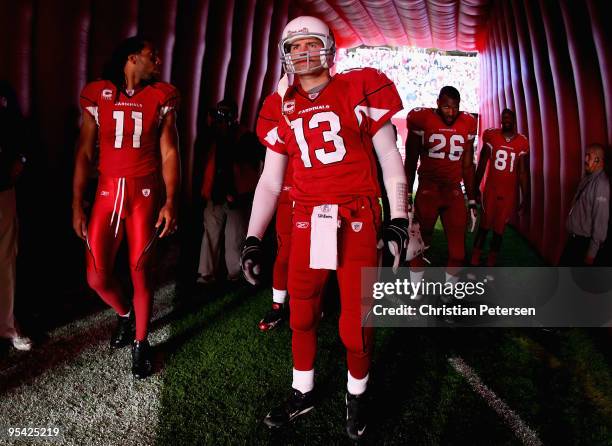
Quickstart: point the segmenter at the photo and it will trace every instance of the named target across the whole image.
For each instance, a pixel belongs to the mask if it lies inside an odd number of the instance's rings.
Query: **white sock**
[[[355,378],[347,371],[347,389],[350,394],[355,395],[359,395],[364,393],[367,387],[367,383],[369,378],[369,373],[364,378],[360,379]]]
[[[287,290],[278,290],[274,288],[272,288],[273,298],[273,302],[275,303],[284,304],[286,300],[287,292]]]
[[[297,390],[303,393],[306,393],[314,389],[314,369],[307,371],[300,371],[293,368],[293,378],[292,387]]]
[[[420,271],[413,271],[411,268],[410,273],[410,281],[415,284],[420,283],[424,276],[424,270]]]
[[[457,283],[459,279],[459,277],[451,274],[447,272],[445,272],[445,282],[448,283]]]

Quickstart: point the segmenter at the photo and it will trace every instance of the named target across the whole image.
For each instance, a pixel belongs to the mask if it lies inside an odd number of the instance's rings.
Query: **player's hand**
[[[391,255],[395,256],[392,268],[394,273],[396,273],[400,262],[405,256],[409,235],[408,237],[409,220],[405,218],[393,218],[383,230],[383,237],[384,243]]]
[[[469,200],[468,203],[469,218],[470,220],[469,228],[469,232],[474,232],[474,231],[476,227],[478,216],[478,212],[476,202],[475,200]]]
[[[85,241],[87,234],[87,218],[82,206],[74,206],[73,209],[73,213],[72,220],[73,228],[77,236]]]
[[[260,283],[261,275],[262,251],[261,242],[256,236],[250,236],[242,243],[241,256],[241,268],[246,281],[255,286]]]
[[[159,239],[172,234],[178,229],[176,215],[176,211],[173,204],[167,202],[162,208],[159,213],[157,221],[155,225],[156,231],[159,235]]]

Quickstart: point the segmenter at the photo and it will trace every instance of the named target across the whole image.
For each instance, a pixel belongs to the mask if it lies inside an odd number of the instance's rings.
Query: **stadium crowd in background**
[[[440,51],[408,47],[394,48],[387,47],[371,48],[360,47],[353,49],[340,49],[337,56],[336,67],[338,73],[355,67],[374,67],[385,73],[396,85],[403,103],[405,113],[416,107],[432,107],[435,103],[440,89],[446,85],[452,85],[462,93],[462,110],[478,114],[479,82],[478,74],[479,70],[478,59],[475,54],[465,55],[450,55]]]

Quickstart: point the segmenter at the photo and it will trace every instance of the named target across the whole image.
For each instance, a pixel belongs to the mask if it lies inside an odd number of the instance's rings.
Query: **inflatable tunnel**
[[[263,96],[272,91],[281,72],[277,46],[285,22],[300,14],[316,15],[331,25],[340,48],[364,45],[405,45],[480,52],[480,129],[498,125],[500,110],[506,106],[516,110],[519,131],[529,136],[531,151],[531,213],[515,223],[547,261],[556,262],[563,244],[565,216],[581,174],[584,147],[593,141],[612,143],[612,61],[610,28],[604,24],[606,0],[535,0],[295,0],[147,0],[45,0],[0,0],[0,79],[7,79],[16,89],[21,108],[37,132],[37,150],[46,192],[53,191],[54,211],[40,211],[40,216],[56,215],[44,228],[57,224],[58,243],[71,236],[69,217],[72,162],[79,126],[79,92],[86,82],[100,76],[102,65],[118,41],[137,32],[149,36],[160,49],[163,66],[163,79],[177,85],[183,97],[179,121],[183,167],[183,188],[185,199],[189,200],[193,167],[193,146],[207,109],[225,96],[237,98],[242,123],[252,128]]]

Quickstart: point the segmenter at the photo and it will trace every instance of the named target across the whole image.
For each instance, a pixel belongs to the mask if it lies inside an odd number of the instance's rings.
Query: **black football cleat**
[[[134,326],[133,309],[128,317],[124,317],[117,315],[117,322],[114,330],[111,336],[110,343],[110,348],[121,348],[126,346],[132,343],[134,339]]]
[[[135,378],[140,379],[146,378],[150,375],[152,370],[151,355],[151,350],[148,340],[142,341],[134,341],[132,348],[132,373]]]
[[[265,315],[263,319],[259,322],[258,326],[261,331],[268,331],[273,329],[281,322],[286,318],[285,305],[278,303],[273,303],[271,308]]]
[[[347,418],[346,421],[346,432],[351,440],[357,441],[363,438],[367,426],[366,399],[365,394],[357,395],[353,395],[347,392],[346,397]]]
[[[264,419],[264,423],[270,428],[278,428],[287,424],[297,417],[310,411],[314,407],[313,396],[313,391],[304,393],[292,388],[292,392],[288,399],[281,405],[272,409],[266,416]]]

